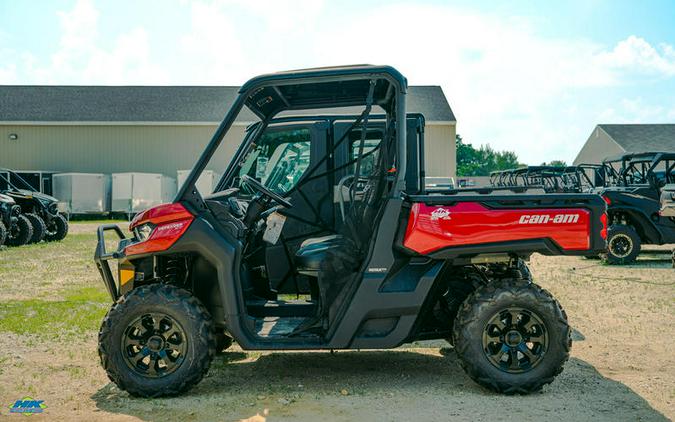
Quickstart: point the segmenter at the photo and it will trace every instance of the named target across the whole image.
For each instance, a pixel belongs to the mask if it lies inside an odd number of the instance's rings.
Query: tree
[[[456,139],[457,174],[460,176],[487,176],[493,171],[502,170],[519,167],[517,155],[513,152],[509,151],[496,151],[488,145],[483,145],[479,149],[475,149],[471,144],[464,143],[461,135],[457,134]]]
[[[553,160],[548,163],[544,162],[540,165],[544,166],[563,167],[567,167],[567,165],[565,161],[563,160]]]

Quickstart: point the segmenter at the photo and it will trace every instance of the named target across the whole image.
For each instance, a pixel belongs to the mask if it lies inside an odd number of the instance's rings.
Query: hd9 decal
[[[491,209],[478,202],[463,202],[450,206],[432,206],[417,202],[412,206],[404,240],[404,246],[422,254],[430,253],[444,248],[476,245],[488,243],[538,239],[549,239],[565,250],[582,250],[590,248],[590,211],[584,208],[548,209]]]

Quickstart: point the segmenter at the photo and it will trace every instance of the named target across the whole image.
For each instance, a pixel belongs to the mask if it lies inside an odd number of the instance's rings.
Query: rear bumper
[[[124,248],[131,239],[126,238],[123,232],[117,224],[106,224],[98,227],[97,234],[97,244],[94,256],[94,260],[101,276],[104,284],[114,303],[120,296],[118,285],[113,275],[108,261],[112,259],[118,260],[124,257]],[[116,234],[120,241],[117,251],[112,252],[106,252],[105,233],[112,230]]]

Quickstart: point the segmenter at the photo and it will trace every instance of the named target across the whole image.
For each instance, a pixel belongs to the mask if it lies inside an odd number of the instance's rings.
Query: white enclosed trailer
[[[53,185],[53,196],[59,200],[59,205],[64,204],[60,208],[70,214],[101,214],[110,212],[111,176],[97,173],[61,173],[53,175],[52,181]]]
[[[176,183],[175,179],[161,174],[149,173],[113,173],[112,178],[112,212],[123,212],[129,214],[134,214],[156,205],[169,202],[173,199],[176,193]]]
[[[209,170],[205,170],[201,174],[196,183],[197,190],[203,195],[207,195],[212,193],[220,179],[221,175],[215,171]],[[184,183],[191,171],[192,170],[177,170],[177,186],[180,188]]]

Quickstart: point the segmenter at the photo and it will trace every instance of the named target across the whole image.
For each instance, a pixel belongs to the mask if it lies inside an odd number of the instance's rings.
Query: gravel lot
[[[461,371],[453,351],[441,342],[408,345],[393,351],[290,353],[244,353],[237,347],[216,359],[207,378],[187,395],[175,398],[149,400],[132,398],[109,382],[99,365],[95,337],[101,319],[107,308],[106,295],[92,260],[96,223],[74,223],[72,233],[64,242],[0,250],[0,420],[22,417],[8,414],[8,406],[26,395],[45,402],[45,413],[30,419],[127,421],[134,420],[193,421],[238,420],[402,420],[457,421],[562,420],[655,421],[675,418],[675,270],[671,269],[667,247],[645,255],[635,266],[613,267],[583,258],[534,256],[530,264],[535,280],[554,294],[564,306],[575,329],[572,356],[563,373],[539,395],[509,397],[497,395],[478,387]]]

